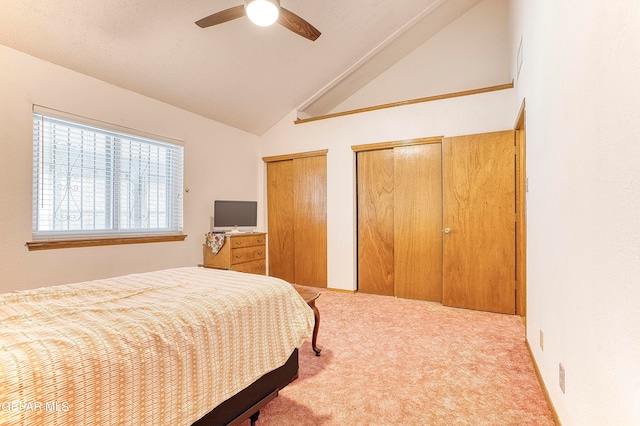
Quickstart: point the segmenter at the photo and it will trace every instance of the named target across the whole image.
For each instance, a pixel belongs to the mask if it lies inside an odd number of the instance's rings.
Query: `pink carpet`
[[[323,351],[320,357],[315,356],[308,341],[300,349],[300,378],[281,391],[280,396],[262,409],[257,426],[342,425],[555,425],[543,394],[525,343],[523,325],[520,317],[444,307],[440,304],[358,293],[352,294],[323,291],[317,302],[321,317],[318,345]]]

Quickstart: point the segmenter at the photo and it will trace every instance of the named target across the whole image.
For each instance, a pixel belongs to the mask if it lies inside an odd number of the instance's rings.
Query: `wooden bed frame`
[[[278,368],[264,375],[249,386],[219,405],[191,426],[205,426],[238,425],[247,419],[251,419],[251,425],[254,425],[259,415],[260,409],[277,396],[278,392],[298,377],[298,349],[295,349],[285,364]]]

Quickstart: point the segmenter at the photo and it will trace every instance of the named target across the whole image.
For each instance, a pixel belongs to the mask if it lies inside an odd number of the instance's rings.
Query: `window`
[[[55,115],[44,113],[34,106],[33,121],[33,239],[55,239],[165,235],[181,234],[183,218],[183,145],[121,132],[110,125],[96,127],[94,122],[62,113]]]

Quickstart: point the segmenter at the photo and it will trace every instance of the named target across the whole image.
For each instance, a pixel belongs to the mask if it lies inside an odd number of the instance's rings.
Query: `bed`
[[[246,418],[256,419],[260,407],[276,396],[279,390],[298,376],[297,350],[311,334],[314,323],[314,313],[290,284],[276,278],[230,271],[195,267],[172,269],[80,283],[0,294],[0,425],[169,425],[173,426],[234,424]]]

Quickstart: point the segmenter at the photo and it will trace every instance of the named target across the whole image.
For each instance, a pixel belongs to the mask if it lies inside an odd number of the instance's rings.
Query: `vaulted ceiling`
[[[478,2],[480,0],[406,0],[390,1],[368,0],[281,0],[281,5],[313,24],[323,34],[313,43],[278,25],[264,28],[256,26],[245,17],[204,29],[196,26],[194,22],[213,13],[241,4],[243,0],[110,0],[0,0],[0,44],[175,106],[258,135],[263,133],[294,109],[307,116],[326,113],[387,68]]]

